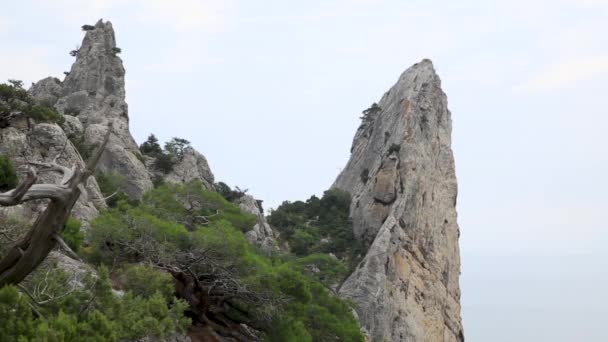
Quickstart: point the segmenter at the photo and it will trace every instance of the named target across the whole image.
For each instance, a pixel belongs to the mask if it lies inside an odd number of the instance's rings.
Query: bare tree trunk
[[[58,155],[52,163],[31,163],[53,171],[63,173],[63,178],[60,184],[34,184],[37,179],[37,173],[32,167],[23,181],[13,190],[0,194],[0,206],[14,206],[29,201],[39,199],[49,199],[50,201],[44,212],[40,215],[26,235],[12,247],[0,261],[0,287],[9,284],[18,284],[42,262],[56,245],[56,236],[60,235],[74,205],[82,193],[87,194],[84,186],[87,180],[94,172],[97,164],[108,142],[113,127],[109,127],[103,142],[88,162],[84,170],[76,166],[71,169],[55,163]]]

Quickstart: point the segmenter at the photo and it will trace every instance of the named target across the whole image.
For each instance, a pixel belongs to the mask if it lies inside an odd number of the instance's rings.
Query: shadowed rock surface
[[[355,236],[369,246],[363,260],[338,291],[340,295],[354,301],[359,318],[373,341],[435,341],[455,342],[464,340],[460,312],[460,291],[459,287],[460,261],[458,242],[459,232],[456,209],[457,187],[451,143],[451,115],[447,108],[447,99],[441,88],[441,83],[430,60],[424,60],[405,71],[398,81],[366,115],[354,138],[351,158],[333,186],[352,193],[351,214]]]

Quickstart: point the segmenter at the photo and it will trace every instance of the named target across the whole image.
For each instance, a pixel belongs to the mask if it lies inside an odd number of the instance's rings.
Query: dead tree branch
[[[12,246],[10,250],[0,259],[0,287],[7,284],[18,284],[40,264],[55,246],[58,240],[56,237],[60,235],[74,205],[84,190],[83,185],[93,173],[109,140],[112,130],[110,126],[102,143],[87,163],[83,171],[76,165],[70,169],[57,163],[58,156],[50,163],[29,163],[38,166],[45,170],[60,172],[63,176],[61,184],[34,184],[37,179],[36,171],[30,168],[22,182],[14,189],[4,193],[0,193],[0,206],[13,206],[33,200],[40,199],[46,199],[50,200],[45,210],[36,220],[26,235]]]

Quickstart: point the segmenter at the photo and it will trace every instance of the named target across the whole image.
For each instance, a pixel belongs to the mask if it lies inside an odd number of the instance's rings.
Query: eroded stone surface
[[[458,243],[459,231],[455,210],[457,187],[451,143],[451,115],[447,108],[447,99],[441,88],[440,80],[429,60],[424,60],[405,71],[394,86],[379,101],[380,110],[373,112],[363,121],[354,138],[350,160],[333,185],[352,194],[351,214],[355,235],[369,246],[366,256],[351,276],[344,282],[339,291],[340,295],[354,301],[359,318],[373,340],[385,341],[450,342],[464,341],[460,312],[460,291],[459,286],[460,260]]]
[[[248,231],[245,235],[247,239],[250,243],[258,246],[263,250],[269,252],[274,251],[278,251],[278,248],[276,240],[277,238],[276,234],[268,223],[262,211],[255,198],[250,195],[245,195],[237,200],[237,204],[239,205],[240,209],[247,213],[249,213],[256,216],[256,223],[252,230]]]

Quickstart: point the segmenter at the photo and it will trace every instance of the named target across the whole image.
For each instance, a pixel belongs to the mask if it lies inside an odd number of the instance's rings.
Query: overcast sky
[[[608,341],[608,296],[604,288],[608,278],[608,211],[607,94],[608,74],[608,0],[400,1],[329,1],[73,0],[33,1],[22,0],[3,3],[0,15],[0,80],[15,78],[31,82],[50,75],[62,78],[74,59],[67,54],[82,40],[81,24],[93,24],[100,18],[112,20],[127,72],[127,90],[132,132],[139,143],[152,131],[163,141],[175,136],[186,138],[207,157],[217,179],[247,189],[271,208],[284,200],[304,199],[327,189],[345,164],[361,111],[380,98],[406,68],[424,58],[431,58],[442,80],[453,117],[453,140],[459,183],[458,211],[461,229],[463,313],[466,341]]]

